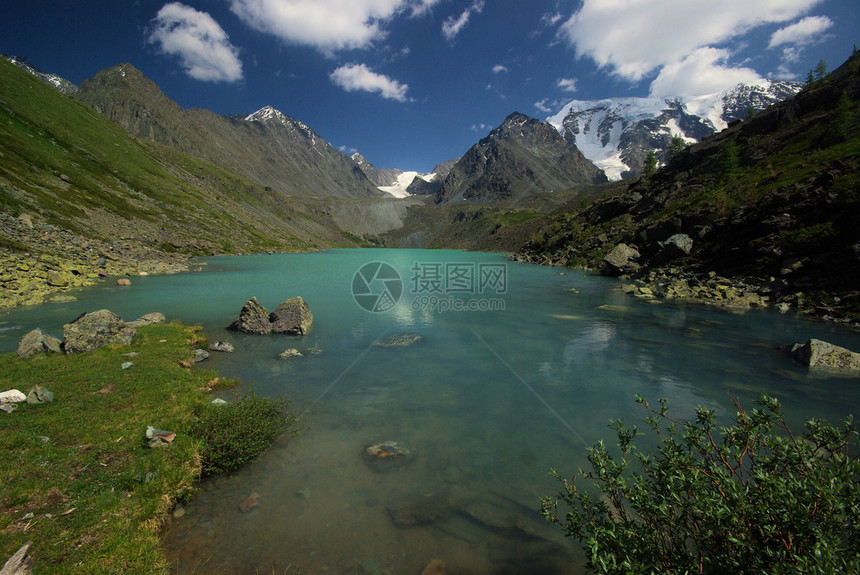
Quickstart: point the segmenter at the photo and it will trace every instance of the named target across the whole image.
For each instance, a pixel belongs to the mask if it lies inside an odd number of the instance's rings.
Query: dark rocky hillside
[[[773,306],[785,311],[793,309],[820,315],[860,320],[860,58],[856,54],[841,67],[796,95],[683,151],[652,176],[639,178],[613,196],[557,212],[516,256],[521,260],[594,269],[634,281],[626,290],[644,297],[674,297],[742,307]]]
[[[483,203],[503,203],[513,207],[522,199],[537,194],[567,190],[579,184],[593,184],[607,181],[605,174],[582,155],[576,147],[568,143],[551,125],[518,113],[513,113],[502,124],[474,146],[451,168],[445,181],[435,198],[436,203],[440,203],[464,200]]]
[[[91,79],[84,81],[75,96],[138,138],[149,139],[210,162],[280,193],[293,196],[362,198],[382,195],[354,162],[302,123],[271,108],[265,108],[245,117],[229,117],[198,109],[185,110],[166,96],[157,85],[130,64],[123,64],[103,70]]]

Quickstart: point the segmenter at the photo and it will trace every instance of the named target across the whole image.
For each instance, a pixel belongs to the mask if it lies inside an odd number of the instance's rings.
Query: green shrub
[[[617,432],[620,455],[612,456],[601,441],[587,451],[592,471],[582,471],[570,482],[553,473],[564,485],[558,498],[542,497],[542,510],[547,519],[583,544],[590,569],[598,573],[857,573],[860,569],[860,464],[857,437],[851,418],[838,428],[813,419],[806,422],[803,437],[796,437],[786,423],[778,401],[763,394],[757,403],[763,408],[744,411],[738,403],[735,424],[718,428],[713,411],[698,407],[696,422],[679,422],[668,415],[665,399],[657,411],[637,396],[637,401],[654,413],[647,421],[659,440],[655,453],[637,449],[633,442],[639,432],[615,419],[610,426]],[[577,478],[593,483],[601,495],[596,497],[579,486]],[[560,515],[559,503],[568,509]]]
[[[259,397],[252,393],[233,403],[218,405],[205,404],[198,407],[196,411],[197,419],[189,430],[189,435],[203,441],[202,456],[202,469],[204,474],[231,472],[252,461],[295,423],[296,416],[286,411],[289,401]]]

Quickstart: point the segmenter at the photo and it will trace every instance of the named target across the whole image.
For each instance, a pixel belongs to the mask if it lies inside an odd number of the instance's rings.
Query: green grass
[[[26,394],[30,386],[38,382],[54,393],[54,402],[40,405],[21,404],[12,414],[0,414],[0,452],[4,453],[0,473],[0,558],[11,556],[25,541],[33,541],[32,553],[37,573],[167,573],[167,566],[159,544],[158,532],[164,515],[176,499],[190,494],[200,472],[202,443],[183,432],[191,427],[195,409],[209,400],[202,390],[214,380],[214,373],[180,366],[192,357],[192,346],[200,341],[195,329],[173,323],[142,327],[131,346],[106,348],[88,354],[43,356],[22,360],[14,352],[0,356],[0,389],[18,388]],[[167,448],[149,449],[143,436],[148,425],[177,432],[177,439]],[[135,365],[124,371],[120,367],[127,360]],[[132,359],[122,354],[134,351],[140,354]]]

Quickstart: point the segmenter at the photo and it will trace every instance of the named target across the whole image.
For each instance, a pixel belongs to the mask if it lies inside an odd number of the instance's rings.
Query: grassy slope
[[[223,251],[295,250],[350,244],[328,220],[315,214],[312,201],[275,196],[263,187],[200,160],[150,142],[138,141],[85,105],[59,93],[3,59],[0,63],[0,209],[15,213],[27,213],[44,222],[72,230],[81,236],[109,239],[117,226],[125,226],[130,237],[157,247],[166,240],[191,246],[188,251],[202,253]]]
[[[195,331],[176,323],[138,328],[138,336],[130,346],[106,348],[88,354],[37,356],[23,361],[13,353],[0,355],[0,389],[20,388],[26,394],[23,382],[38,382],[54,393],[53,403],[21,406],[11,414],[0,414],[0,448],[5,462],[0,467],[0,558],[10,557],[25,541],[33,541],[32,553],[38,573],[162,573],[167,571],[157,535],[163,513],[169,510],[175,498],[190,492],[199,472],[199,443],[182,433],[190,424],[194,405],[207,400],[201,390],[213,376],[212,372],[184,369],[178,362],[191,360]],[[143,436],[147,425],[178,432],[177,440],[168,448],[148,449]],[[133,361],[133,368],[121,370],[122,362]],[[131,350],[140,354],[132,359],[123,355]]]

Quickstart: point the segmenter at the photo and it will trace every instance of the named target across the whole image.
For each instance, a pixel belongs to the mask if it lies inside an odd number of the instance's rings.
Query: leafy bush
[[[282,434],[294,424],[296,416],[286,411],[289,402],[285,400],[276,400],[257,396],[253,393],[233,403],[222,405],[205,404],[198,407],[196,413],[197,419],[189,430],[189,435],[203,441],[202,458],[203,474],[212,474],[233,471],[253,460]]]
[[[668,415],[666,399],[656,411],[637,395],[637,400],[654,414],[646,420],[660,441],[655,453],[637,449],[633,442],[639,432],[616,419],[610,425],[617,433],[620,456],[611,456],[602,441],[587,450],[592,471],[582,471],[569,482],[553,471],[564,487],[558,498],[542,497],[542,510],[547,519],[584,544],[590,570],[603,573],[860,573],[860,464],[857,437],[851,418],[838,428],[813,418],[806,422],[803,437],[796,437],[787,425],[777,400],[764,395],[757,402],[762,408],[747,412],[738,403],[735,424],[717,428],[714,412],[699,406],[695,422],[679,422]],[[601,495],[596,497],[576,484],[577,478],[594,482]],[[570,509],[559,516],[559,503]]]

